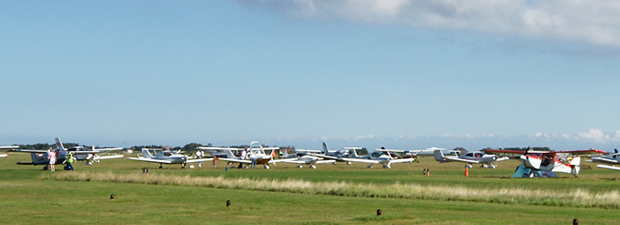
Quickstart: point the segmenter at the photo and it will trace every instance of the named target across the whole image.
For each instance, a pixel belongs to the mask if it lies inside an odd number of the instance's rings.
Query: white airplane
[[[392,163],[402,163],[407,162],[412,163],[415,159],[416,158],[395,159],[391,156],[390,152],[399,151],[403,151],[401,150],[392,150],[381,148],[383,149],[377,149],[379,150],[383,153],[382,155],[376,158],[366,159],[359,158],[359,157],[355,151],[351,151],[350,156],[349,158],[342,158],[342,160],[349,162],[371,163],[370,164],[367,168],[372,168],[373,163],[374,164],[382,164],[383,168],[390,169]]]
[[[7,149],[11,150],[19,148],[19,146],[0,146],[0,149]],[[9,155],[7,154],[0,154],[0,157],[6,157]]]
[[[91,165],[94,160],[108,159],[115,158],[121,158],[125,155],[120,155],[95,157],[95,155],[104,152],[96,149],[90,151],[86,150],[79,150],[79,151],[75,148],[66,149],[62,144],[59,138],[56,138],[56,148],[51,151],[51,153],[56,154],[56,164],[62,164],[66,159],[68,152],[73,152],[73,154],[76,159],[80,158],[87,161],[86,164]],[[47,170],[47,166],[48,164],[47,160],[48,156],[47,154],[47,150],[37,150],[19,149],[15,149],[11,151],[20,152],[24,152],[31,153],[32,162],[19,162],[16,164],[23,165],[45,165],[43,170]],[[101,150],[107,150],[106,148]]]
[[[522,162],[513,175],[514,178],[521,177],[525,178],[540,177],[557,177],[556,172],[568,173],[574,175],[576,178],[580,170],[581,155],[604,154],[605,152],[597,149],[579,150],[565,150],[555,151],[557,150],[543,151],[534,150],[529,147],[526,151],[516,150],[508,150],[486,149],[485,152],[493,153],[497,154],[520,155],[519,158]],[[568,156],[572,156],[575,156],[570,160],[568,160]]]
[[[419,157],[430,156],[434,156],[434,154],[435,150],[439,150],[443,152],[441,153],[452,155],[457,155],[461,154],[462,155],[460,151],[458,150],[449,150],[445,148],[433,147],[431,147],[426,149],[420,150],[413,150],[405,151],[405,153]]]
[[[152,149],[142,148],[142,158],[138,154],[136,158],[131,157],[127,159],[133,160],[149,162],[154,163],[159,163],[160,165],[159,169],[163,168],[163,164],[181,164],[181,168],[185,168],[188,163],[193,163],[207,161],[211,161],[215,159],[213,158],[190,159],[190,157],[185,155],[179,154],[175,151],[167,150],[156,149]],[[154,151],[152,155],[150,151]]]
[[[74,152],[74,156],[77,161],[86,161],[86,165],[90,165],[94,162],[100,163],[100,160],[108,159],[123,158],[125,155],[107,155],[103,156],[98,154],[107,152],[112,151],[125,150],[121,147],[109,148],[97,148],[93,145],[90,149],[84,146],[74,146],[67,149],[70,152]],[[59,138],[56,138],[56,145],[64,149],[63,145]]]
[[[464,154],[458,157],[454,156],[444,156],[442,150],[434,150],[434,156],[435,160],[442,163],[453,162],[459,162],[468,163],[467,167],[472,168],[472,164],[481,164],[481,167],[485,168],[489,167],[493,169],[497,168],[497,162],[507,160],[511,158],[507,157],[500,157],[496,155],[490,154],[486,154],[480,151],[468,152],[464,150]]]
[[[281,162],[288,163],[301,164],[296,168],[302,168],[302,164],[311,165],[308,167],[312,169],[316,169],[316,168],[315,164],[334,163],[337,161],[333,160],[322,160],[321,158],[314,156],[306,155],[296,158],[289,158],[288,152],[284,151],[282,157],[284,158],[288,158],[291,160],[284,160]]]
[[[240,163],[239,168],[240,168],[245,164],[250,164],[253,169],[256,164],[263,164],[265,169],[269,169],[268,164],[286,161],[292,159],[286,159],[274,160],[272,155],[275,155],[275,150],[280,148],[265,148],[257,141],[252,141],[247,149],[237,148],[227,148],[210,147],[210,149],[224,150],[228,156],[225,158],[220,158],[220,160],[227,161],[228,164],[235,163]],[[237,150],[242,152],[240,157],[235,156],[232,152],[232,150]],[[272,150],[272,154],[265,154],[265,150]],[[258,149],[254,147],[255,144],[258,145]]]
[[[338,150],[329,150],[327,145],[324,141],[322,144],[323,145],[323,149],[321,153],[322,154],[314,153],[309,153],[308,155],[314,156],[322,158],[333,159],[339,162],[344,162],[346,161],[342,159],[347,157],[354,158],[366,158],[364,157],[356,156],[358,155],[354,152],[357,150],[361,150],[363,148],[361,147],[343,147],[342,149]],[[351,162],[347,162],[348,165]]]
[[[620,164],[620,154],[617,149],[614,149],[614,153],[609,155],[594,157],[591,158],[592,162],[596,163],[609,164],[607,165],[597,165],[597,167],[607,169],[616,170],[620,170],[620,167],[616,167],[613,165],[618,164]]]

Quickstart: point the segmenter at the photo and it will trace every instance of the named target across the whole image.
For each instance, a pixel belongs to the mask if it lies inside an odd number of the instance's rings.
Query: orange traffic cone
[[[469,176],[468,167],[465,167],[465,176],[468,177]]]

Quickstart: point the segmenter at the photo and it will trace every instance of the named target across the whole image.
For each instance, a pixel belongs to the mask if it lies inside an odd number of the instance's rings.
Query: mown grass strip
[[[296,179],[279,180],[275,179],[227,178],[221,177],[201,177],[158,175],[146,175],[141,173],[131,174],[115,174],[111,172],[96,173],[88,172],[73,172],[67,173],[44,174],[41,179],[51,179],[63,181],[94,181],[159,185],[174,185],[229,189],[237,189],[261,191],[283,192],[358,197],[419,199],[457,201],[486,202],[508,204],[524,204],[554,206],[591,207],[611,209],[620,209],[620,194],[617,190],[600,193],[594,193],[581,189],[573,189],[564,191],[535,189],[512,188],[490,189],[470,188],[459,186],[424,186],[416,184],[406,183],[383,184],[340,182],[335,181],[325,182],[313,182]]]

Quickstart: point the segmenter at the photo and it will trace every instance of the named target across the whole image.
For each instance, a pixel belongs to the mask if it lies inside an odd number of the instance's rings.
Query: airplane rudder
[[[442,160],[443,160],[443,152],[440,151],[442,150],[435,150],[434,153],[434,158],[439,161]]]

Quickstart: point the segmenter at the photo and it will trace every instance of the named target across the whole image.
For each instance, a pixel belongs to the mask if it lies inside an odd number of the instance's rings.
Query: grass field
[[[335,183],[350,185],[340,189],[344,193],[353,186],[368,186],[388,192],[396,185],[430,187],[434,191],[444,188],[464,188],[472,192],[491,192],[499,190],[525,190],[527,195],[541,192],[568,193],[578,188],[584,196],[618,192],[620,172],[599,169],[583,170],[578,179],[566,174],[557,179],[508,179],[519,162],[501,162],[498,169],[472,168],[469,177],[464,177],[464,165],[460,163],[437,164],[432,158],[422,158],[420,163],[393,164],[393,169],[388,170],[377,167],[369,169],[363,164],[343,165],[318,165],[316,170],[295,168],[296,165],[280,163],[269,170],[224,169],[223,161],[218,162],[218,169],[213,169],[210,163],[204,163],[202,168],[182,169],[177,165],[169,165],[162,169],[156,169],[160,165],[121,159],[107,160],[92,166],[86,166],[82,163],[75,164],[76,171],[43,171],[41,166],[17,166],[15,162],[29,160],[29,154],[11,154],[6,158],[0,158],[0,224],[81,224],[85,223],[118,224],[334,224],[483,224],[493,223],[514,224],[570,224],[573,218],[578,218],[582,224],[618,224],[620,211],[617,206],[581,206],[577,204],[560,206],[552,201],[511,202],[470,200],[463,198],[431,200],[418,197],[400,197],[376,195],[340,196],[339,192],[303,194],[295,191],[266,188],[256,188],[263,182],[280,185],[285,182],[301,182],[305,185],[325,186]],[[227,187],[214,188],[184,181],[215,178],[228,182],[243,180],[244,187]],[[129,176],[138,181],[132,183],[121,181],[66,181],[78,175],[87,176]],[[143,184],[138,180],[157,178],[180,180],[179,183],[161,184]],[[422,176],[422,168],[430,168],[431,176]],[[148,178],[142,172],[143,167],[150,170]],[[382,216],[376,217],[376,209],[382,209]],[[231,200],[232,204],[230,208],[225,207],[226,200]],[[114,201],[109,199],[110,194],[116,194]]]

